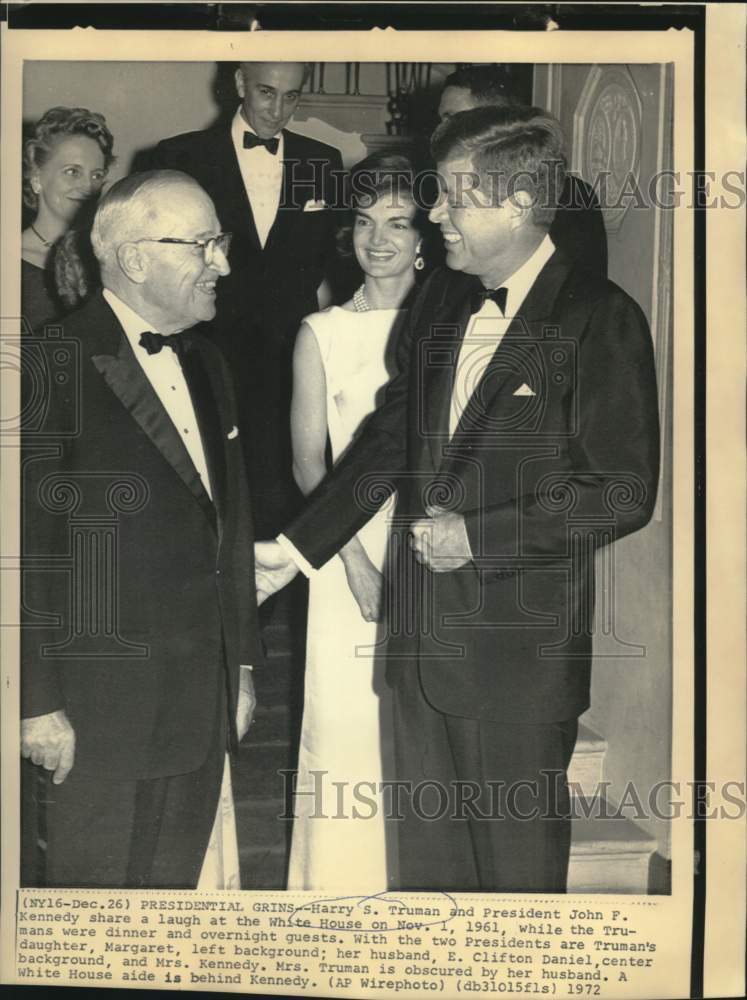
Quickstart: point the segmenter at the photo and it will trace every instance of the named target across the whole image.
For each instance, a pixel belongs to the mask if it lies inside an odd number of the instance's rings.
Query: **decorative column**
[[[146,658],[149,650],[147,645],[130,642],[120,634],[118,610],[119,592],[119,519],[121,515],[137,513],[148,503],[149,486],[142,477],[133,474],[82,472],[51,474],[41,481],[39,492],[40,503],[51,514],[69,514],[69,541],[68,556],[55,560],[55,568],[67,570],[70,583],[68,611],[68,636],[61,642],[43,646],[42,651],[46,657],[79,659],[109,657]]]

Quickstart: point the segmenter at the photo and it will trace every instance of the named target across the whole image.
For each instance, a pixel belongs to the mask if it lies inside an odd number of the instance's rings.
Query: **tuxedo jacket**
[[[602,212],[593,188],[581,178],[567,173],[564,185],[560,193],[557,210],[549,231],[555,246],[570,259],[576,261],[593,274],[606,278],[608,261],[607,238]]]
[[[259,531],[263,534],[279,528],[290,514],[290,493],[300,498],[293,482],[289,416],[292,387],[292,350],[301,319],[318,309],[317,289],[333,264],[336,208],[342,204],[342,159],[336,148],[284,129],[283,176],[279,209],[263,249],[260,243],[228,125],[223,125],[166,139],[157,146],[150,161],[153,168],[179,169],[194,177],[213,199],[223,229],[234,234],[229,256],[231,274],[218,283],[216,319],[212,325],[212,335],[227,357],[236,385],[245,444],[252,477]],[[329,208],[319,211],[304,211],[304,204],[323,200]]]
[[[46,425],[50,433],[48,450],[26,448],[23,479],[24,627],[22,633],[22,717],[31,717],[64,708],[76,733],[76,769],[114,778],[149,778],[187,773],[203,764],[218,732],[219,713],[228,708],[228,732],[234,738],[240,664],[262,664],[253,581],[253,539],[250,502],[230,382],[219,350],[198,333],[190,333],[191,346],[183,363],[208,464],[213,497],[212,502],[180,437],[139,364],[116,317],[99,292],[83,309],[65,319],[63,347],[78,344],[80,371],[58,383],[52,378]],[[55,438],[57,428],[78,431]]]
[[[445,269],[433,273],[416,300],[399,344],[399,373],[390,384],[384,404],[369,419],[355,445],[284,533],[314,567],[322,566],[361,525],[389,492],[399,490],[389,565],[387,676],[394,685],[404,669],[419,669],[424,694],[436,710],[469,718],[532,723],[568,721],[589,707],[594,550],[645,525],[655,505],[659,455],[658,410],[653,351],[647,322],[636,302],[612,282],[592,276],[557,250],[542,270],[479,381],[451,440],[447,434],[455,361],[469,319],[474,277]],[[434,504],[463,514],[473,558],[457,571],[434,573],[415,562],[407,541],[408,526]]]

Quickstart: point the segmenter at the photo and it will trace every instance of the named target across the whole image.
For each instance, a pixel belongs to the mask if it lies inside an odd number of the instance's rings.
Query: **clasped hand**
[[[298,572],[298,568],[282,547],[278,541],[255,541],[255,566],[256,594],[258,606],[290,582]]]
[[[435,573],[448,572],[459,568],[471,560],[472,555],[464,518],[461,514],[449,511],[437,506],[426,506],[426,517],[416,520],[410,527],[410,545],[417,561]]]
[[[42,715],[21,719],[21,753],[23,757],[31,760],[34,764],[41,765],[46,769],[53,772],[52,780],[54,784],[61,784],[72,769],[75,755],[75,733],[63,709]]]

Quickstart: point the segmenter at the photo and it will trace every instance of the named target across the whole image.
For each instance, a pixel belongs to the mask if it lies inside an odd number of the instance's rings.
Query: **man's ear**
[[[237,94],[242,101],[246,95],[245,82],[242,70],[242,68],[236,69],[234,77]]]
[[[145,282],[147,275],[147,258],[141,251],[140,247],[134,243],[124,243],[117,248],[117,258],[120,268],[127,278],[134,283],[141,284]]]
[[[509,213],[510,220],[514,228],[518,228],[532,221],[532,211],[535,201],[534,195],[528,191],[523,189],[519,189],[514,191],[504,203],[505,208]]]

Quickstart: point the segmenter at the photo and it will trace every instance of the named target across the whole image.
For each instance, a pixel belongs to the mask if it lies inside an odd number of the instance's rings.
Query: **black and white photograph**
[[[217,857],[214,887],[422,890],[667,892],[668,838],[665,814],[622,820],[610,795],[648,804],[650,788],[671,778],[671,481],[668,463],[672,228],[661,205],[634,205],[672,163],[671,70],[662,65],[59,63],[25,69],[23,315],[32,330],[56,329],[79,348],[77,375],[47,402],[44,426],[33,428],[24,456],[26,583],[23,650],[26,870],[41,885],[195,888]],[[71,425],[77,406],[80,428],[52,457],[48,434]],[[297,554],[310,569],[272,597]],[[174,346],[195,336],[194,374]],[[254,606],[252,538],[258,539],[257,577],[261,608]],[[500,185],[515,185],[513,218]],[[479,173],[497,189],[480,201]]]
[[[23,60],[14,192],[19,211],[17,246],[19,332],[3,332],[3,366],[16,374],[18,523],[8,565],[18,576],[17,645],[18,886],[23,890],[134,890],[321,900],[462,898],[453,913],[478,918],[500,894],[518,906],[568,899],[572,916],[601,921],[604,897],[635,897],[643,908],[671,898],[705,865],[703,843],[685,844],[699,766],[698,608],[688,615],[699,556],[691,517],[698,518],[697,285],[690,142],[700,126],[682,60],[645,46],[585,46],[586,62],[547,46],[436,44],[432,56],[402,40],[331,49],[272,46],[261,5],[222,4],[220,16],[258,42],[205,57],[117,45],[78,58],[39,52]],[[744,205],[744,174],[736,170],[725,192]],[[563,33],[544,4],[544,35]]]

